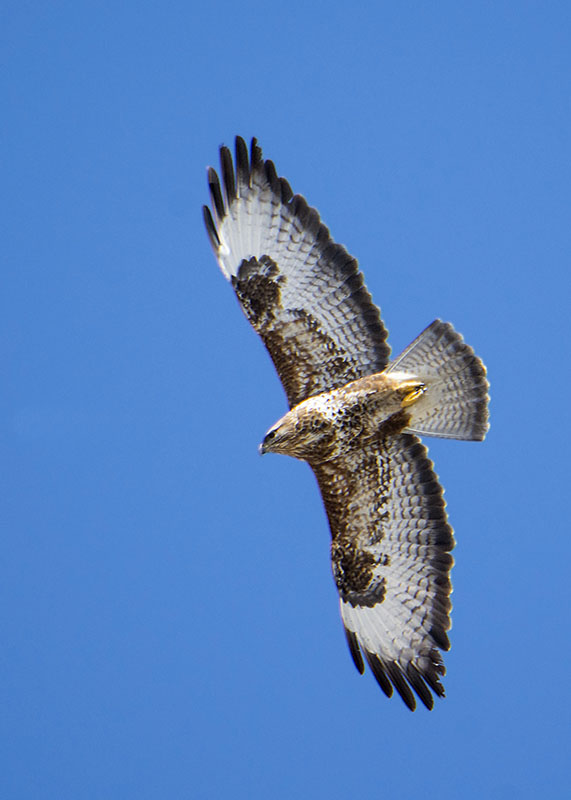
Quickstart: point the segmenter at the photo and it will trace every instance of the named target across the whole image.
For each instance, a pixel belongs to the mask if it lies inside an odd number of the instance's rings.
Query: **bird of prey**
[[[265,344],[285,390],[290,410],[266,434],[259,451],[282,453],[308,462],[317,479],[330,526],[332,568],[348,645],[357,670],[363,674],[366,661],[382,690],[390,697],[395,688],[411,711],[417,707],[414,692],[428,709],[433,709],[433,694],[445,696],[441,678],[446,673],[440,650],[449,650],[453,532],[447,520],[443,492],[419,435],[483,441],[487,430],[488,385],[484,364],[451,325],[436,319],[396,358],[391,361],[387,333],[354,258],[332,238],[316,211],[278,175],[272,161],[264,159],[255,138],[249,151],[243,139],[236,137],[234,163],[228,147],[220,147],[221,181],[213,168],[207,169],[212,208],[204,206],[204,221],[219,267],[232,285],[244,313]]]

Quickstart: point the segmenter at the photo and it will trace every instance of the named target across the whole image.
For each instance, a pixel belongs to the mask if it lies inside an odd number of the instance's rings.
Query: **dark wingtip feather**
[[[390,698],[393,693],[393,686],[387,677],[384,667],[378,656],[365,650],[365,656],[368,664],[377,682],[384,693]]]
[[[252,173],[257,168],[263,165],[263,156],[261,148],[258,145],[257,140],[254,136],[251,141],[250,153],[251,169]]]
[[[230,151],[227,147],[223,146],[220,149],[220,160],[223,183],[228,204],[229,206],[236,198],[236,189],[233,162]]]
[[[418,670],[413,663],[409,663],[406,672],[406,677],[412,687],[422,702],[428,710],[432,710],[434,706],[434,699],[431,693]]]
[[[439,680],[436,674],[426,673],[422,675],[422,676],[431,689],[437,696],[441,697],[445,697],[445,692],[444,688],[442,684]]]
[[[385,668],[389,678],[404,702],[411,711],[416,710],[416,701],[412,692],[404,677],[398,664],[394,661],[385,663]]]
[[[281,191],[281,196],[282,202],[286,204],[290,201],[293,196],[293,192],[288,182],[284,177],[280,177]]]
[[[264,162],[266,177],[271,188],[273,193],[281,198],[281,186],[280,181],[274,164],[271,160],[267,160]]]
[[[435,643],[443,650],[446,651],[450,650],[450,642],[448,636],[443,628],[436,625],[433,625],[430,631],[430,634]]]
[[[219,218],[221,220],[224,216],[224,205],[218,176],[215,170],[210,166],[207,173],[209,189],[214,210]]]
[[[424,657],[418,667],[420,673],[423,679],[437,696],[441,697],[445,697],[445,691],[443,686],[438,677],[446,675],[446,670],[441,658],[440,653],[434,648],[428,656]]]
[[[364,674],[365,666],[355,633],[344,627],[345,634],[351,655],[356,668],[360,674]]]
[[[203,216],[208,235],[212,245],[215,250],[220,246],[220,239],[219,239],[211,212],[208,206],[204,205],[203,208]]]
[[[245,141],[242,137],[236,135],[235,144],[236,175],[239,192],[241,187],[247,188],[250,183],[250,169],[248,151]]]

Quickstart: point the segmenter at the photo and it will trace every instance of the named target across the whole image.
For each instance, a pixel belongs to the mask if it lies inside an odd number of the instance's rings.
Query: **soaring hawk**
[[[318,213],[279,176],[271,160],[265,160],[254,138],[249,152],[243,139],[237,136],[234,163],[228,147],[220,148],[222,182],[213,168],[207,170],[212,208],[204,207],[205,225],[220,268],[234,289],[242,309],[267,348],[286,392],[290,411],[269,430],[260,447],[261,452],[280,452],[308,462],[317,479],[332,533],[331,559],[347,641],[356,668],[363,674],[366,660],[382,690],[390,697],[395,688],[411,711],[417,706],[413,691],[429,710],[433,708],[433,694],[445,696],[440,678],[446,673],[440,650],[449,650],[453,534],[446,515],[442,489],[418,435],[483,441],[487,430],[488,385],[484,364],[451,325],[436,319],[399,357],[390,361],[387,333],[354,258],[331,238]]]

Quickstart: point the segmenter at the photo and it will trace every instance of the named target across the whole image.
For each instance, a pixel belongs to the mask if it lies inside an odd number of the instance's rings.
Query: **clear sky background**
[[[1,393],[2,480],[0,797],[7,798],[416,798],[563,798],[569,788],[569,564],[569,308],[571,141],[571,5],[567,2],[194,2],[42,2],[3,0],[0,25],[3,91]],[[329,532],[315,482],[306,464],[256,452],[264,432],[287,408],[272,365],[216,266],[202,225],[201,204],[207,200],[205,169],[235,134],[258,137],[266,155],[320,213],[335,237],[357,257],[398,352],[437,316],[452,321],[485,360],[491,382],[492,427],[486,444],[429,441],[457,537],[452,648],[447,656],[446,699],[411,715],[397,696],[387,701],[369,674],[359,678],[346,648],[329,563]]]

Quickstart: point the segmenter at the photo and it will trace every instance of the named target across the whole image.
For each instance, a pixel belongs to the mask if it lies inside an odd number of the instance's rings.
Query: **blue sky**
[[[3,91],[2,242],[5,281],[1,299],[3,552],[0,566],[1,652],[0,795],[7,798],[379,798],[564,798],[569,784],[569,577],[568,474],[571,65],[571,8],[567,2],[366,3],[6,2],[2,12]],[[411,715],[397,697],[388,702],[369,675],[358,677],[345,645],[328,559],[329,533],[315,482],[306,465],[256,452],[263,433],[286,409],[283,392],[267,356],[214,263],[199,211],[207,198],[205,169],[235,134],[256,135],[281,174],[317,208],[334,235],[357,257],[398,352],[437,316],[452,321],[487,363],[491,385],[492,428],[485,444],[429,441],[457,536],[452,649],[447,656],[446,699]]]

